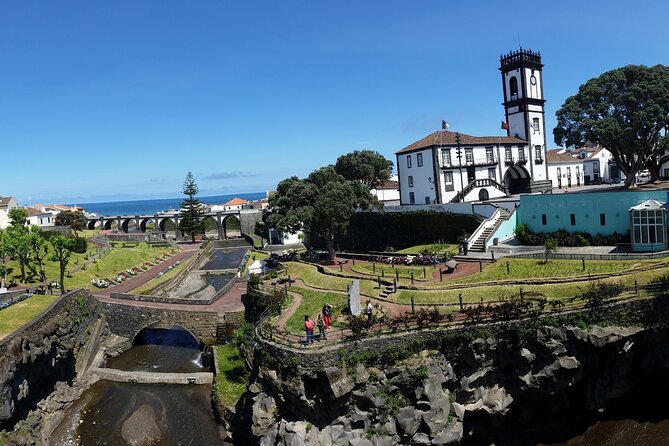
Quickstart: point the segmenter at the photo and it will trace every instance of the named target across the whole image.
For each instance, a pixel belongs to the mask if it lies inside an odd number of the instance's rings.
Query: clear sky
[[[292,175],[302,176],[352,150],[370,148],[394,160],[394,152],[438,129],[442,118],[455,130],[479,136],[498,135],[503,114],[499,55],[521,46],[542,52],[550,148],[556,110],[583,82],[608,70],[629,64],[669,64],[668,28],[669,2],[661,1],[437,1],[433,0],[379,1],[348,0],[278,1],[183,0],[45,1],[0,1],[0,195],[15,195],[21,204],[40,202],[83,202],[179,196],[186,173],[192,170],[203,196],[273,189],[278,181]]]

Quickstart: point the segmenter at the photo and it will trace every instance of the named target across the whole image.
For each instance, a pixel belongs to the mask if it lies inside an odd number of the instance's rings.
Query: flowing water
[[[50,439],[50,445],[111,446],[142,445],[186,446],[218,445],[223,443],[224,431],[216,422],[211,404],[212,385],[186,385],[119,383],[104,380],[96,383],[83,393],[80,399],[66,410],[64,420],[53,433]],[[115,358],[107,360],[107,367],[130,371],[141,371],[186,373],[208,371],[208,354],[199,350],[198,342],[185,330],[176,328],[170,329],[146,329],[139,333],[132,348]]]

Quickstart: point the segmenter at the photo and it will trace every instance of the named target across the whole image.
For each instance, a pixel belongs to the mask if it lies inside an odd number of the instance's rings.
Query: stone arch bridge
[[[181,238],[182,235],[178,228],[181,217],[176,213],[162,213],[138,215],[106,216],[100,216],[87,218],[87,229],[94,229],[98,228],[107,230],[112,229],[114,223],[116,223],[116,229],[125,233],[135,232],[139,232],[143,233],[147,232],[147,227],[151,222],[156,230],[164,234],[166,231],[166,225],[169,221],[174,225],[177,238]],[[236,218],[240,223],[242,234],[250,235],[254,233],[255,223],[261,219],[262,215],[262,210],[251,209],[249,210],[242,210],[204,213],[203,220],[213,220],[216,224],[219,239],[227,238],[226,224],[229,218]]]
[[[109,328],[112,333],[133,340],[140,331],[145,328],[164,328],[168,329],[178,325],[188,330],[196,339],[207,344],[211,344],[215,342],[238,324],[243,315],[242,313],[219,313],[215,311],[193,311],[171,307],[153,307],[132,305],[121,303],[99,301],[101,310],[104,315]]]

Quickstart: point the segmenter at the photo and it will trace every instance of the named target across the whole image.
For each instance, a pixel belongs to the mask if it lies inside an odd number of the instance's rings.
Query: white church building
[[[445,130],[435,132],[396,152],[401,205],[439,204],[463,201],[483,201],[512,194],[550,191],[551,187],[546,160],[546,138],[541,57],[539,53],[522,49],[500,57],[506,124],[507,136],[472,136]]]

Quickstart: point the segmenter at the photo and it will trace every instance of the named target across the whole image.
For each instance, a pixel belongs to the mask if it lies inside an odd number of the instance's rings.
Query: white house
[[[51,227],[55,225],[55,216],[51,212],[43,211],[39,209],[32,207],[26,206],[25,208],[27,215],[27,220],[29,225],[35,225],[41,227]]]
[[[554,149],[547,151],[547,162],[549,177],[553,188],[566,188],[583,185],[584,184],[584,174],[583,159],[576,157],[562,149]]]
[[[376,196],[379,202],[385,204],[392,205],[400,203],[400,195],[398,177],[395,175],[388,180],[384,180],[380,182],[376,187],[370,190],[371,194]]]
[[[500,58],[506,121],[502,123],[506,131],[504,136],[472,136],[445,130],[435,132],[396,152],[400,194],[401,205],[442,203],[462,201],[482,201],[511,194],[548,191],[551,187],[546,162],[544,107],[541,57],[539,53],[521,49]]]
[[[18,203],[16,201],[13,197],[0,197],[0,229],[4,229],[8,227],[10,223],[9,216],[9,211],[14,208],[18,207]]]

